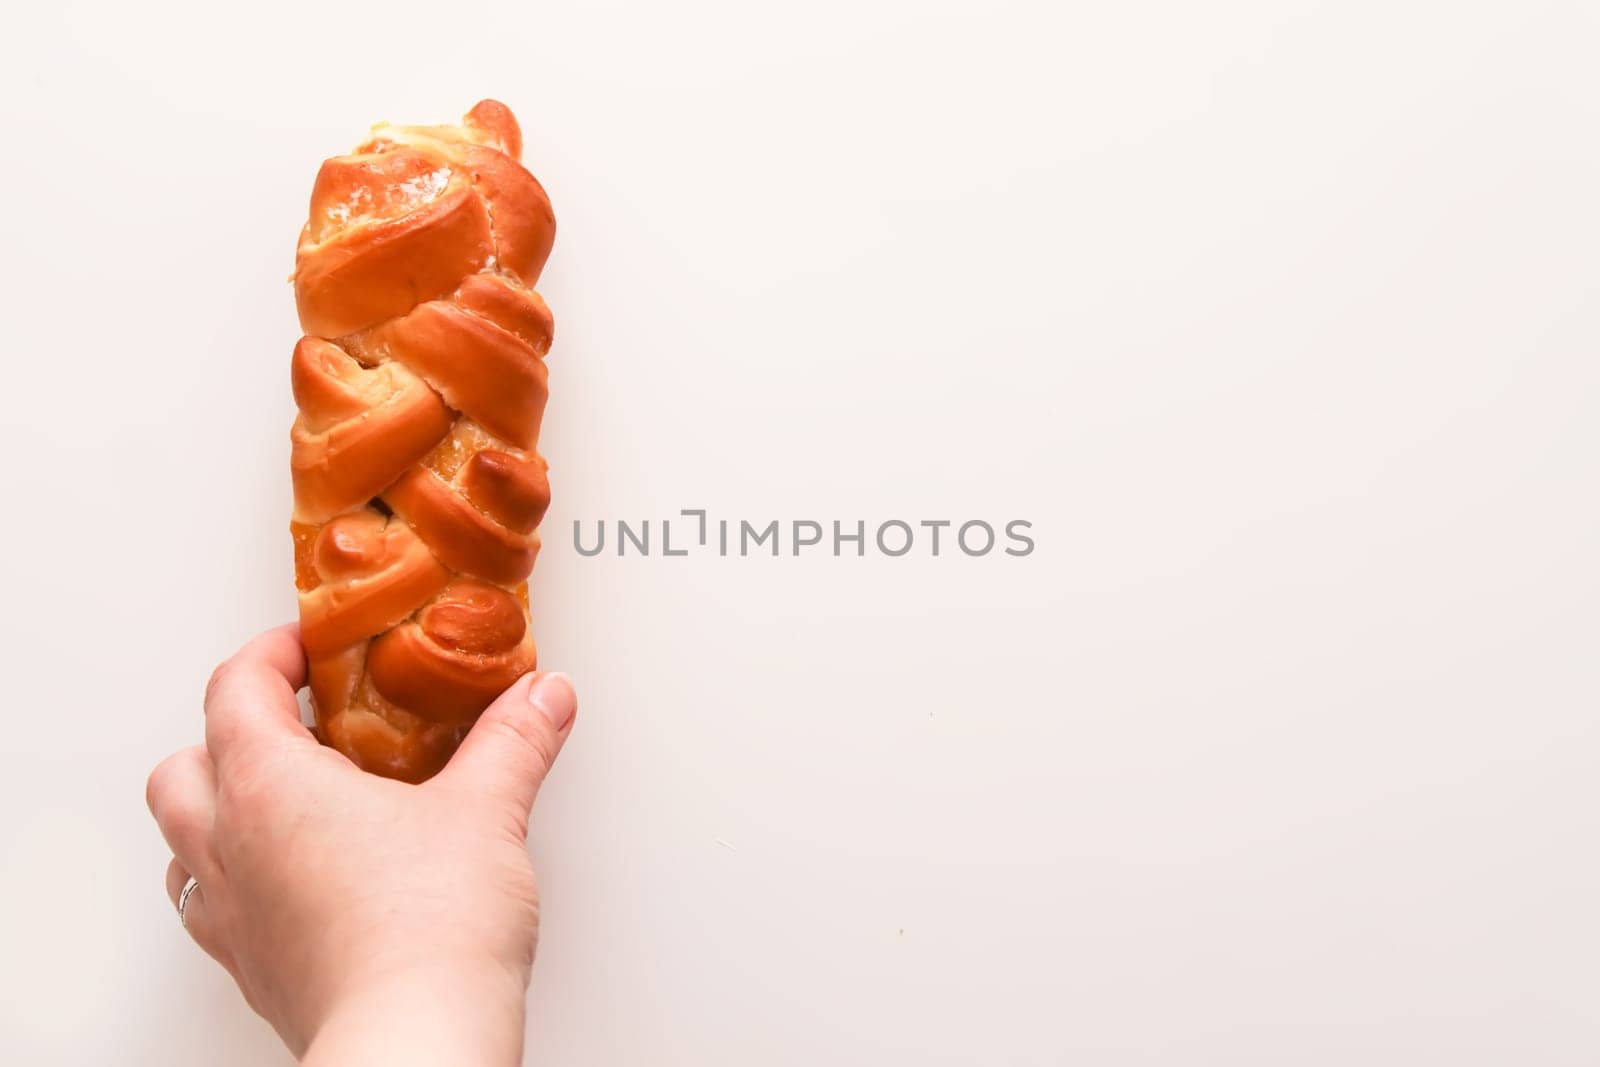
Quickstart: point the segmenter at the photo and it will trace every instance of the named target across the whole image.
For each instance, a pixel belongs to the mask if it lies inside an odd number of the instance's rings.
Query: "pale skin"
[[[319,745],[300,721],[295,693],[304,683],[304,656],[296,627],[286,626],[262,633],[216,670],[205,696],[205,743],[176,753],[154,769],[147,786],[148,803],[174,856],[165,880],[173,905],[191,873],[198,883],[185,908],[189,935],[233,976],[249,1005],[272,1025],[293,1054],[307,1065],[520,1064],[525,1002],[539,926],[539,893],[526,845],[529,814],[538,790],[572,727],[577,698],[565,675],[536,673],[518,680],[486,710],[444,772],[419,787],[363,773],[336,751]]]

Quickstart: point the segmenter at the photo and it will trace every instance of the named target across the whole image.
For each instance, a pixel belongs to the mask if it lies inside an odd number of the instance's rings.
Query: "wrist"
[[[330,1009],[309,1040],[302,1062],[308,1067],[361,1067],[367,1063],[388,1065],[458,1063],[513,1067],[521,1062],[525,1012],[526,979],[495,964],[455,961],[397,969],[349,988]]]

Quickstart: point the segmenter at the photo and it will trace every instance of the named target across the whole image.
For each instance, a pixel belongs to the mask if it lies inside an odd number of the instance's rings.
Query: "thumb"
[[[456,788],[504,805],[522,820],[527,818],[539,788],[566,739],[576,712],[577,700],[571,681],[565,674],[532,672],[516,681],[483,712],[440,777]]]

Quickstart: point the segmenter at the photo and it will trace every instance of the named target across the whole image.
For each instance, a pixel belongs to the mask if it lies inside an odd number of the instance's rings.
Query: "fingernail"
[[[575,691],[569,678],[561,673],[549,673],[540,677],[528,690],[528,700],[558,732],[566,728],[574,716],[577,704]]]

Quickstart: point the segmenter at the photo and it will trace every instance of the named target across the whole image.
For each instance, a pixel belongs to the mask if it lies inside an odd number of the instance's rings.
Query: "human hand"
[[[419,787],[363,773],[340,754],[317,743],[300,721],[295,693],[304,682],[304,652],[292,624],[259,635],[214,672],[205,695],[205,742],[163,760],[148,779],[147,801],[173,854],[166,885],[173,903],[191,874],[198,884],[183,910],[191,936],[232,975],[250,1006],[271,1023],[293,1053],[309,1063],[520,1063],[524,1002],[538,931],[538,892],[525,842],[531,805],[572,724],[577,698],[564,675],[533,673],[517,681],[485,711],[445,770]]]

